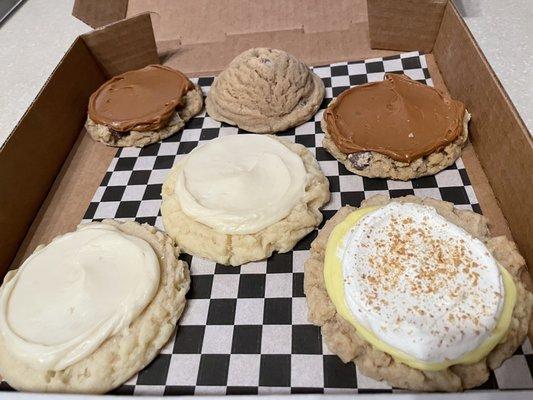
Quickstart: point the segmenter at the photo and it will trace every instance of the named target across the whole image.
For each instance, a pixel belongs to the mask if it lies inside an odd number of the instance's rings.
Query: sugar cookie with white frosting
[[[185,252],[212,260],[222,264],[235,266],[269,257],[274,251],[285,252],[291,250],[298,241],[314,229],[322,220],[320,209],[329,199],[329,184],[311,153],[302,145],[269,135],[246,134],[221,137],[210,141],[194,150],[175,164],[163,184],[161,213],[166,232],[174,239]]]
[[[38,247],[19,269],[8,272],[0,289],[0,375],[17,390],[40,392],[104,393],[119,386],[152,361],[171,336],[185,305],[185,297],[190,281],[187,263],[177,259],[179,251],[167,235],[146,224],[108,220],[101,222],[80,225],[77,230],[55,238],[50,244]]]
[[[363,202],[360,208],[344,206],[326,224],[312,244],[310,257],[305,264],[304,288],[307,299],[309,320],[320,327],[328,348],[346,362],[354,362],[362,373],[374,379],[383,380],[396,387],[414,390],[437,391],[460,391],[478,386],[487,380],[490,372],[513,354],[526,337],[533,304],[533,294],[526,289],[520,278],[526,267],[514,243],[503,237],[490,237],[485,217],[470,211],[455,209],[451,203],[412,196],[391,200],[381,196],[375,196]]]

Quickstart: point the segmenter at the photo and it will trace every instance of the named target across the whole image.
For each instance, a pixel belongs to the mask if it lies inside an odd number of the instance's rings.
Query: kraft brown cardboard
[[[379,50],[370,49],[367,38],[368,32],[368,24],[354,24],[344,31],[340,31],[317,33],[307,33],[300,29],[280,32],[268,32],[227,36],[225,41],[221,42],[179,46],[176,50],[172,50],[162,54],[165,64],[179,69],[192,76],[207,75],[217,73],[226,67],[233,58],[242,52],[253,47],[270,47],[283,49],[311,65],[327,64],[333,60],[351,60],[386,56],[399,53],[397,51]],[[171,49],[175,49],[173,43],[158,42],[158,46],[162,51],[168,45]]]
[[[498,205],[491,187],[478,159],[471,142],[467,142],[467,145],[463,148],[461,156],[467,170],[472,185],[475,189],[476,196],[484,215],[489,219],[491,231],[492,235],[503,235],[512,240],[513,237],[501,210]],[[426,59],[431,76],[435,87],[445,92],[449,93],[437,65],[433,54],[427,54]]]
[[[116,22],[125,18],[128,5],[128,0],[92,0],[88,1],[84,0],[75,0],[72,14],[89,25],[94,28],[98,28],[111,23]]]
[[[334,4],[321,0],[274,0],[266,2],[254,2],[246,0],[225,0],[216,2],[207,0],[183,0],[179,2],[168,0],[129,0],[127,6],[127,16],[132,17],[144,12],[150,12],[154,28],[158,51],[165,64],[179,69],[192,76],[212,74],[220,71],[239,53],[253,47],[268,46],[284,49],[309,64],[316,65],[328,63],[332,60],[343,60],[385,56],[398,53],[396,51],[372,49],[369,44],[367,5],[365,0],[336,0]],[[105,8],[105,4],[88,0],[77,0],[78,10],[72,14],[87,22],[94,20],[98,6]],[[90,8],[85,16],[82,11]]]
[[[371,48],[402,50],[406,51],[413,50],[431,51],[436,38],[447,2],[447,0],[368,0],[369,30]]]
[[[281,32],[301,29],[306,33],[330,32],[347,30],[351,24],[368,23],[365,0],[335,0],[334,3],[322,0],[273,0],[265,1],[231,0],[214,1],[210,0],[182,0],[178,2],[173,0],[128,0],[127,17],[148,11],[152,13],[156,41],[179,40],[182,45],[223,42],[227,36],[255,33]]]
[[[94,57],[104,73],[108,78],[131,69],[137,69],[149,64],[159,63],[159,59],[156,48],[154,35],[149,14],[144,13],[123,21],[119,24],[112,24],[105,27],[83,35],[82,36]]]

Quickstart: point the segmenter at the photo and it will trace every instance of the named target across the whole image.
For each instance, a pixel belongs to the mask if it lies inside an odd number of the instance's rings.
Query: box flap
[[[431,52],[438,33],[444,11],[448,0],[368,0],[368,14],[370,43],[372,48],[402,50],[402,51],[421,50],[425,52]]]
[[[151,19],[149,13],[144,13],[123,21],[111,24],[81,36],[108,78],[129,70],[141,68],[149,64],[160,63],[155,42]]]
[[[179,2],[171,0],[130,0],[127,15],[132,16],[149,10],[154,16],[154,30],[157,41],[178,40],[183,45],[225,41],[226,36],[301,29],[306,33],[340,31],[348,29],[349,25],[367,21],[366,0],[336,0],[333,8],[328,1],[318,0],[278,0],[260,1],[238,0],[180,0]]]
[[[124,19],[126,16],[128,4],[128,0],[75,0],[73,8],[72,15],[94,28],[98,28],[111,23]]]

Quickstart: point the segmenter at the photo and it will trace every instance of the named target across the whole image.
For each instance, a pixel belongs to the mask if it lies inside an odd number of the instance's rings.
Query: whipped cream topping
[[[368,214],[349,230],[338,250],[343,272],[346,304],[356,319],[382,341],[421,361],[435,363],[456,359],[475,349],[490,336],[498,321],[504,301],[504,289],[500,270],[496,261],[483,243],[441,216],[433,208],[411,203],[391,203]]]
[[[296,204],[302,200],[305,190],[307,175],[305,167],[300,157],[277,140],[263,135],[246,134],[226,136],[211,140],[206,144],[193,150],[181,163],[181,171],[178,176],[175,192],[184,213],[193,219],[206,225],[221,233],[230,234],[246,234],[255,233],[287,216]]]
[[[6,348],[20,360],[39,370],[62,370],[93,353],[106,339],[128,327],[150,302],[156,293],[159,283],[159,261],[152,247],[144,240],[124,233],[112,226],[104,224],[91,224],[57,238],[48,245],[32,254],[11,278],[6,280],[0,290],[0,331],[6,343]]]

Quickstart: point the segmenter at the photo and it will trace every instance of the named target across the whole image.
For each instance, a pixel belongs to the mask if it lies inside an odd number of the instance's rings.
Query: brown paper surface
[[[130,0],[127,13],[128,17],[149,11],[153,13],[154,30],[157,41],[179,40],[181,45],[199,44],[225,41],[227,36],[255,33],[281,32],[301,29],[306,33],[345,31],[353,24],[367,23],[366,0],[336,0],[332,2],[320,0],[271,0],[267,1],[227,0],[214,1],[208,0]]]
[[[321,0],[274,0],[266,2],[256,2],[244,0],[227,0],[216,2],[205,0],[183,0],[178,3],[170,0],[130,0],[128,8],[128,17],[146,11],[151,12],[158,49],[165,64],[179,69],[192,76],[208,75],[221,71],[238,54],[252,47],[268,47],[279,48],[289,52],[310,65],[317,65],[337,61],[386,56],[397,52],[374,50],[369,47],[367,9],[365,0],[337,0],[334,4]]]
[[[128,5],[128,0],[75,0],[73,8],[72,15],[76,17],[90,26],[96,28],[121,20],[125,18]]]
[[[150,16],[149,14],[145,13],[129,19],[121,21],[82,35],[82,37],[100,66],[102,70],[108,78],[119,74],[129,70],[141,68],[149,64],[156,64],[160,62],[156,49]]]
[[[214,2],[207,0],[130,0],[127,5],[127,16],[131,17],[147,12],[151,13],[158,50],[163,62],[192,76],[208,75],[219,72],[238,54],[252,47],[261,46],[279,48],[289,52],[309,64],[315,65],[344,60],[386,56],[397,53],[393,51],[370,49],[369,40],[367,5],[365,0],[336,0],[333,8],[331,3],[320,0],[273,0],[266,2],[253,2],[246,0],[226,0]],[[99,1],[77,0],[74,15],[86,22],[96,20],[109,12]],[[111,58],[97,55],[98,59]],[[112,45],[110,51],[116,51],[116,47]]]
[[[404,51],[419,50],[426,52],[430,52],[437,36],[447,0],[368,0],[369,37],[372,48],[400,50]]]
[[[502,213],[499,207],[491,187],[478,159],[471,142],[469,141],[463,150],[461,156],[483,213],[489,220],[492,235],[503,235],[512,240],[512,234]],[[435,61],[433,54],[428,54],[426,57],[427,64],[435,87],[447,93],[449,93],[444,83],[444,81]]]
[[[192,76],[213,75],[224,69],[235,56],[252,47],[269,47],[281,49],[292,54],[310,65],[319,65],[337,61],[354,60],[392,55],[399,53],[397,51],[375,50],[370,49],[367,38],[368,32],[367,24],[351,25],[350,30],[335,32],[313,33],[306,33],[300,30],[260,33],[230,36],[224,42],[182,46],[175,50],[163,53],[162,58],[165,64],[178,69]],[[158,43],[158,47],[162,50],[168,43]]]

